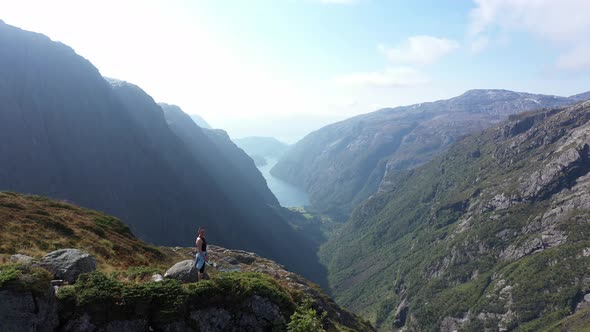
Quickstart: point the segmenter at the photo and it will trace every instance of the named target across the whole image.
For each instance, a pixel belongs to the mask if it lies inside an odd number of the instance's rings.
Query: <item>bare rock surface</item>
[[[77,249],[61,249],[51,252],[44,256],[40,265],[53,273],[56,279],[61,279],[70,283],[75,283],[75,282],[80,274],[90,272],[96,270],[96,259],[87,253]]]

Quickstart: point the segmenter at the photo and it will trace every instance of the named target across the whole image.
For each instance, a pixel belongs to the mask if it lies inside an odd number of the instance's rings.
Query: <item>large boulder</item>
[[[90,272],[96,270],[96,259],[87,253],[77,249],[62,249],[60,250],[54,251],[44,256],[40,265],[53,273],[56,279],[61,279],[70,283],[75,283],[75,282],[80,274]]]
[[[186,260],[177,263],[169,269],[165,273],[164,277],[178,280],[183,283],[198,282],[198,271],[194,264],[194,260]]]

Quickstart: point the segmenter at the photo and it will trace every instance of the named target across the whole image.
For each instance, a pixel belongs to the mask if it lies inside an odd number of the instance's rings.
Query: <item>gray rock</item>
[[[408,300],[404,298],[400,304],[398,306],[396,310],[395,315],[394,324],[393,322],[394,327],[399,328],[403,327],[405,325],[407,316],[409,309],[409,305]]]
[[[96,260],[91,256],[89,254],[77,249],[63,249],[54,251],[44,256],[40,265],[53,273],[56,279],[62,279],[69,283],[75,283],[80,274],[90,272],[96,270]]]
[[[231,327],[232,315],[227,310],[219,308],[210,308],[208,309],[198,310],[190,312],[190,319],[199,326],[199,331],[204,332],[210,332],[225,331]]]
[[[42,296],[35,295],[30,292],[18,292],[7,290],[0,291],[0,331],[52,331],[59,325],[58,308],[53,290],[53,288],[48,287],[47,293]]]
[[[104,327],[104,331],[149,331],[149,326],[147,320],[143,319],[136,319],[134,320],[123,320],[111,321]]]
[[[154,282],[160,282],[164,280],[165,279],[161,276],[163,275],[158,274],[154,274],[153,276],[152,274],[151,280]]]
[[[251,309],[253,314],[256,316],[257,320],[266,320],[274,325],[279,324],[284,324],[285,320],[280,311],[279,307],[268,299],[257,295],[252,296],[245,304]]]
[[[88,313],[86,313],[82,315],[83,316],[68,321],[64,328],[65,331],[95,331],[96,329],[96,325],[95,325],[91,322],[91,318]]]
[[[11,262],[20,264],[27,265],[31,264],[33,262],[34,258],[30,256],[19,254],[15,254],[10,257],[10,260]]]
[[[587,294],[583,297],[582,301],[579,302],[576,307],[576,311],[578,311],[585,308],[590,307],[590,293],[588,294]]]
[[[194,260],[185,260],[177,263],[165,272],[164,278],[169,278],[178,280],[184,283],[198,282],[198,271],[194,264]]]

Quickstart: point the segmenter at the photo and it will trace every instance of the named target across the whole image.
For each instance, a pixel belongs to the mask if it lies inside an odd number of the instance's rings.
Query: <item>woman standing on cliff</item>
[[[205,234],[206,232],[204,228],[199,228],[197,236],[196,243],[197,251],[195,264],[198,270],[198,281],[202,280],[205,267],[205,263],[208,262],[207,248],[207,244],[205,238]]]

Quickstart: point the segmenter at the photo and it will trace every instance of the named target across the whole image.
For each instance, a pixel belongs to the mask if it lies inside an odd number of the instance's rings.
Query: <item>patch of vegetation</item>
[[[134,282],[134,283],[150,281],[152,276],[155,274],[163,274],[164,269],[163,267],[145,266],[134,266],[129,268],[125,271],[116,271],[112,273],[112,277],[118,280],[129,282]]]
[[[130,235],[132,234],[130,228],[118,219],[107,215],[102,214],[98,214],[94,219],[94,221],[100,228],[114,231],[120,234]]]
[[[23,291],[30,291],[36,294],[45,294],[49,287],[49,281],[52,279],[50,274],[46,269],[18,264],[5,264],[0,266],[0,289],[8,289],[22,292]]]
[[[310,331],[325,332],[325,330],[322,323],[327,316],[327,312],[323,311],[320,315],[313,307],[313,302],[310,298],[305,298],[302,303],[298,305],[294,313],[290,316],[290,321],[287,325],[287,330],[294,332],[308,332]]]
[[[86,274],[82,274],[75,285],[62,287],[58,293],[58,299],[74,314],[87,310],[100,310],[104,316],[108,312],[117,313],[126,317],[148,312],[152,316],[163,322],[184,316],[186,310],[192,306],[205,307],[209,305],[222,304],[226,307],[233,305],[240,305],[249,298],[255,295],[267,298],[278,305],[286,314],[294,311],[294,304],[288,292],[273,279],[267,275],[256,273],[222,273],[217,277],[197,283],[184,285],[175,280],[166,280],[159,282],[130,283],[121,281],[100,272],[94,272]],[[130,269],[144,274],[146,269]]]
[[[550,332],[559,332],[563,331],[580,332],[586,332],[590,331],[590,308],[585,308],[568,317],[561,320],[556,323],[549,325],[539,326],[539,330],[538,328],[537,331]]]

